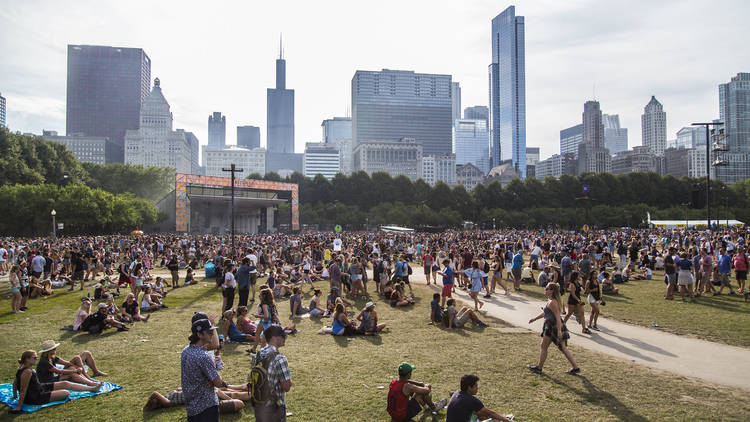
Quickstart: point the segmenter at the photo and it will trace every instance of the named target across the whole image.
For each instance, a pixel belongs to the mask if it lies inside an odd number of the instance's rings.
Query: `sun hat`
[[[43,353],[57,348],[60,344],[61,343],[56,343],[52,340],[45,340],[41,345],[41,349],[37,352],[39,353]]]
[[[398,372],[400,376],[404,376],[410,373],[417,367],[407,362],[401,362],[398,367]]]
[[[103,303],[100,303],[97,305],[97,309],[103,309],[107,307],[107,304]]]
[[[365,306],[366,310],[368,308],[375,307],[375,303],[371,301],[370,301],[366,303]]]

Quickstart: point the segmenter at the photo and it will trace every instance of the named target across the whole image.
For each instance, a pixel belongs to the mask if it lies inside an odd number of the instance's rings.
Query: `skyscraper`
[[[151,60],[141,48],[123,48],[103,46],[75,45],[68,45],[66,120],[66,134],[107,137],[112,141],[110,150],[106,154],[107,162],[124,162],[124,142],[125,130],[138,129],[142,102],[150,93]]]
[[[221,112],[213,112],[213,114],[208,117],[208,146],[214,148],[222,148],[226,146],[226,116],[222,116]]]
[[[489,149],[487,123],[484,119],[457,119],[454,124],[454,147],[456,164],[464,164],[471,163],[486,174],[490,170],[489,161]]]
[[[611,170],[611,158],[609,152],[604,146],[604,128],[599,101],[587,101],[584,105],[584,111],[582,116],[583,124],[583,134],[581,143],[578,146],[578,165],[579,173],[586,172],[607,172]]]
[[[658,156],[662,156],[666,145],[666,114],[663,110],[662,104],[653,97],[645,107],[642,117],[642,145],[648,147],[651,152]]]
[[[738,73],[737,76],[731,78],[730,82],[719,85],[719,97],[720,119],[724,124],[723,128],[726,136],[725,141],[728,151],[721,154],[721,158],[728,165],[716,168],[716,174],[719,179],[728,184],[750,178],[750,73]]]
[[[452,101],[452,120],[454,121],[461,118],[461,88],[459,82],[452,82],[451,86],[452,94],[451,93]]]
[[[250,149],[260,148],[260,128],[253,126],[237,126],[237,146],[238,146]]]
[[[628,137],[626,128],[621,128],[620,124],[619,115],[613,115],[603,114],[602,117],[604,128],[604,145],[612,155],[628,150]]]
[[[496,166],[505,160],[511,159],[514,169],[521,177],[525,179],[526,165],[525,76],[525,43],[524,16],[515,16],[515,6],[510,6],[492,20],[492,61],[489,67],[490,94],[489,121],[492,166]]]
[[[6,98],[1,95],[0,96],[0,126],[5,127],[7,127],[6,120]]]
[[[322,141],[325,143],[329,143],[344,139],[352,139],[352,121],[351,117],[334,117],[330,119],[323,120],[321,125],[322,129]]]
[[[395,142],[403,138],[412,138],[423,145],[423,155],[444,155],[452,152],[452,77],[448,75],[426,74],[404,71],[383,69],[382,71],[356,71],[352,81],[352,129],[355,146],[363,142],[380,141]]]
[[[267,149],[269,153],[294,153],[294,90],[286,89],[286,62],[283,56],[283,49],[280,42],[279,58],[276,61],[276,87],[267,89]]]
[[[572,153],[576,158],[578,154],[578,145],[583,141],[583,124],[580,124],[564,129],[560,131],[560,155],[562,156],[568,153]]]
[[[489,124],[489,111],[488,107],[484,106],[475,106],[471,107],[466,107],[464,110],[464,119],[471,119],[475,120],[479,119],[484,120]]]

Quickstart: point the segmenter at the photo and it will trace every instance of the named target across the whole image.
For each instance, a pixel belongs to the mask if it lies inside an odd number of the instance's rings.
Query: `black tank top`
[[[27,398],[38,397],[41,393],[41,389],[39,380],[36,371],[30,369],[32,373],[31,377],[30,377],[26,395]],[[22,372],[30,368],[19,368],[16,374],[14,386],[14,396],[18,394],[20,399],[20,387],[21,381],[20,379]]]

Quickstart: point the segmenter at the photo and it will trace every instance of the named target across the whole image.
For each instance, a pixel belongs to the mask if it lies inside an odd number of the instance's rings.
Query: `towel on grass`
[[[51,402],[41,405],[32,405],[24,404],[22,407],[22,412],[27,413],[33,412],[43,408],[60,404],[70,400],[74,400],[86,397],[98,395],[121,389],[122,386],[108,382],[104,382],[101,389],[96,392],[87,392],[69,391],[69,396],[67,400]],[[7,383],[5,384],[0,384],[0,402],[1,402],[13,409],[17,406],[18,400],[13,398],[12,383]]]

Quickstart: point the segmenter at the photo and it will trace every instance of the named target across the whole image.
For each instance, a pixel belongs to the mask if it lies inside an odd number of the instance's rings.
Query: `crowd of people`
[[[708,294],[749,295],[746,282],[748,263],[745,229],[717,232],[644,229],[583,232],[502,230],[492,231],[450,231],[438,234],[366,232],[340,234],[313,232],[294,234],[238,236],[233,247],[225,236],[168,234],[25,239],[13,238],[0,241],[0,274],[8,274],[12,313],[26,312],[30,299],[53,294],[58,289],[93,289],[93,295],[83,297],[69,329],[98,334],[111,327],[124,332],[137,321],[148,322],[151,312],[167,308],[164,302],[170,290],[197,284],[195,272],[210,269],[222,294],[220,320],[191,324],[192,333],[188,356],[199,356],[191,348],[210,350],[213,364],[220,361],[219,349],[224,340],[252,345],[247,351],[261,361],[284,342],[270,342],[268,333],[283,332],[283,338],[297,330],[296,324],[282,325],[278,315],[278,301],[288,300],[292,317],[332,318],[319,332],[336,336],[375,335],[387,331],[387,323],[379,319],[378,304],[395,307],[415,307],[414,285],[438,284],[439,275],[443,286],[430,303],[430,322],[450,330],[461,328],[471,321],[477,328],[486,326],[480,312],[487,298],[522,293],[526,282],[544,287],[548,299],[542,312],[530,320],[544,319],[539,362],[527,368],[541,373],[550,344],[555,344],[571,363],[570,374],[581,371],[567,347],[569,318],[574,317],[585,335],[599,329],[598,318],[606,296],[619,294],[618,284],[640,279],[652,279],[655,270],[664,270],[665,300],[673,300],[677,292],[684,302]],[[224,386],[202,362],[200,372],[219,389],[206,394],[206,403],[219,402],[211,413],[240,410],[247,386]],[[154,391],[144,410],[189,402],[194,393],[187,391],[184,385],[164,396]],[[421,408],[435,409],[442,402],[432,403],[424,387],[402,380],[401,392],[416,399]],[[475,407],[476,377],[467,375],[453,399]],[[21,358],[18,381],[26,390],[48,382],[30,382],[29,366],[35,355],[27,350]],[[66,374],[64,389],[73,383],[89,388],[94,380],[80,373]],[[470,298],[470,306],[458,306],[454,293],[464,289]],[[168,271],[168,279],[153,274],[156,268]],[[303,301],[305,288],[312,294],[307,307]],[[120,306],[114,304],[122,289],[125,297]],[[353,308],[356,299],[367,301],[362,308]],[[207,329],[223,341],[209,339]],[[416,409],[412,403],[406,407],[408,415]],[[403,402],[396,403],[400,416]],[[288,365],[276,372],[289,372]]]

